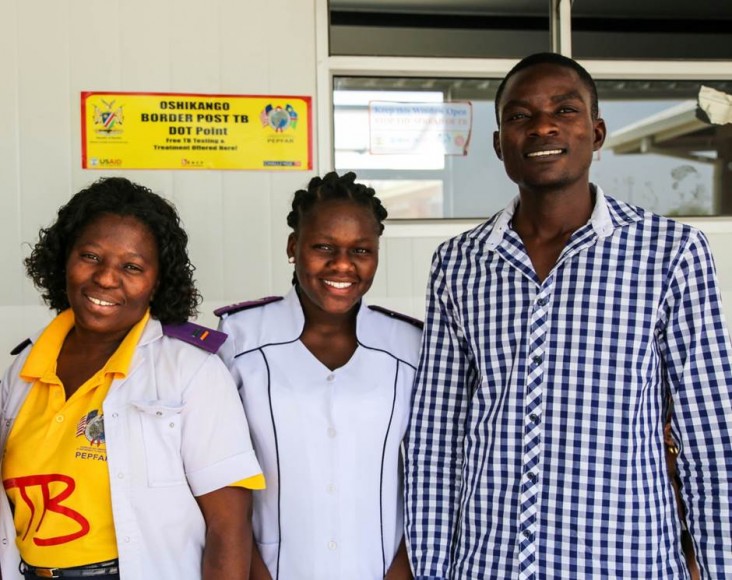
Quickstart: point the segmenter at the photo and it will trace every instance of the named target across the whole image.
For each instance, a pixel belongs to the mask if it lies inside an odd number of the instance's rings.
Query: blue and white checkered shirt
[[[573,234],[548,277],[540,283],[520,238],[510,227],[516,201],[482,225],[441,245],[434,254],[425,325],[407,452],[407,536],[411,560],[417,579],[689,578],[679,537],[681,528],[665,461],[663,428],[668,395],[674,399],[673,435],[680,447],[678,466],[687,517],[703,578],[732,578],[732,377],[729,335],[723,318],[713,261],[705,237],[697,230],[608,197],[598,187],[592,219]]]

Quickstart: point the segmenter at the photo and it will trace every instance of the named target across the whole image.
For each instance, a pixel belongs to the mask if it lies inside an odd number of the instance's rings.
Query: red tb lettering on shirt
[[[87,534],[91,528],[87,519],[78,512],[60,504],[72,494],[75,489],[75,482],[73,478],[60,474],[45,474],[6,479],[3,483],[6,489],[17,487],[21,497],[30,510],[32,516],[22,539],[26,539],[35,518],[36,508],[32,499],[28,496],[27,489],[36,486],[40,486],[43,502],[40,518],[33,533],[38,532],[47,512],[54,512],[69,518],[81,526],[79,530],[71,534],[49,538],[43,538],[33,537],[33,543],[39,546],[51,546],[70,542]],[[50,492],[50,484],[56,482],[65,484],[65,489],[52,498]]]

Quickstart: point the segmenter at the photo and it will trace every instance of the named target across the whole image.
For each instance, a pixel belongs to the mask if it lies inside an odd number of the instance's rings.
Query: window
[[[502,165],[493,152],[492,136],[496,128],[493,99],[499,79],[396,78],[341,76],[333,80],[335,167],[338,171],[354,170],[361,180],[371,183],[383,199],[391,218],[484,218],[503,208],[516,193],[516,187],[505,175]],[[608,139],[592,164],[591,177],[608,194],[669,216],[732,215],[732,132],[729,125],[714,125],[697,118],[697,101],[701,85],[732,95],[732,81],[623,80],[597,80],[601,113],[608,126]],[[374,151],[375,111],[373,103],[413,104],[427,133],[442,124],[441,112],[470,103],[470,131],[464,150],[436,151],[422,149],[427,138],[420,143],[406,137],[398,142],[412,144],[413,150]],[[431,110],[433,117],[424,118],[423,110]],[[411,131],[416,121],[407,124]],[[417,106],[424,103],[432,108]]]
[[[405,56],[447,58],[520,58],[530,53],[550,50],[551,0],[434,0],[427,2],[408,0],[329,0],[330,55],[367,56]],[[592,2],[573,2],[571,8],[571,36],[574,58],[582,59],[732,59],[732,3],[723,1],[693,2],[686,0],[648,0],[638,1],[596,0]]]

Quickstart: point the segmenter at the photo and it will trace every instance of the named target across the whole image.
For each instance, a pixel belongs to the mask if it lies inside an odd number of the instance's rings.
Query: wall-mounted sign
[[[369,106],[370,154],[405,155],[423,154],[466,155],[472,127],[472,105],[468,102],[416,103],[379,101],[370,101]]]
[[[312,170],[312,147],[311,98],[298,96],[257,96],[200,94],[83,92],[81,96],[82,114],[82,167],[86,169],[197,169]]]

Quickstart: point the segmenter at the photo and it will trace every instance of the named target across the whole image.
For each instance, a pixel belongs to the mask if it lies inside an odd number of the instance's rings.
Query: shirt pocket
[[[153,487],[159,487],[179,485],[186,482],[181,450],[182,432],[182,420],[181,413],[183,409],[183,405],[161,401],[131,402],[138,413],[141,427],[147,474],[148,486]]]

